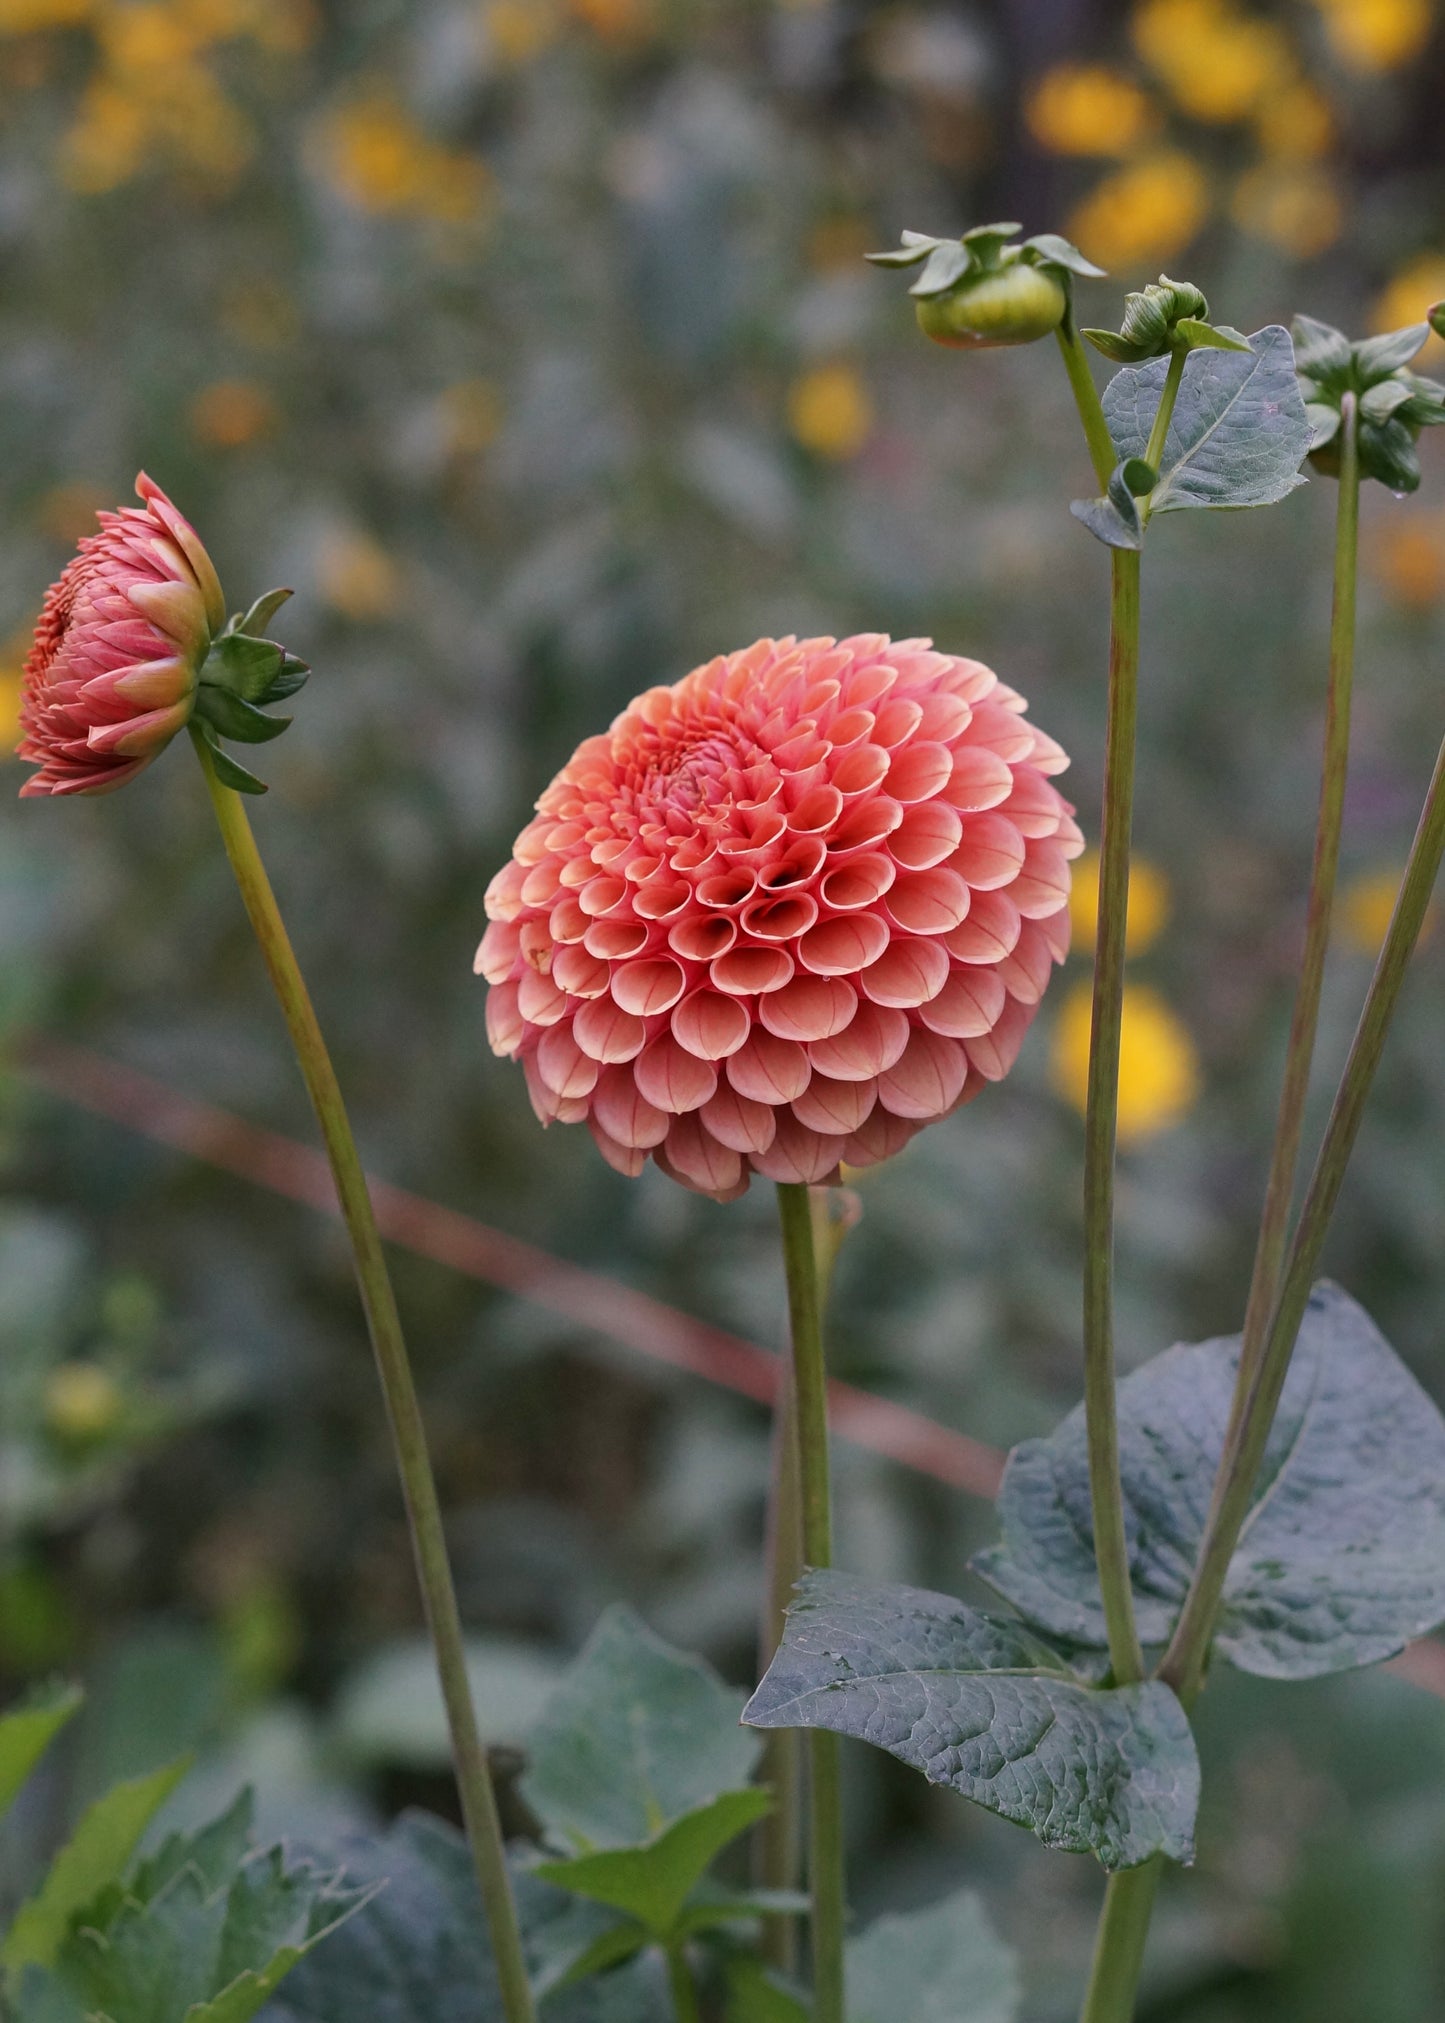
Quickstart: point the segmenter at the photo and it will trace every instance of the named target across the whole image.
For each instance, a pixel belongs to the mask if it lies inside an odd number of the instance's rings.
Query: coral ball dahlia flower
[[[100,532],[87,538],[46,597],[24,671],[19,755],[40,767],[21,789],[22,796],[97,794],[117,788],[148,764],[188,721],[193,711],[199,672],[212,638],[226,618],[217,574],[198,535],[158,486],[142,474],[136,484],[143,506],[99,514]]]
[[[760,642],[637,697],[604,734],[588,739],[547,789],[485,900],[490,921],[475,962],[490,984],[486,1016],[493,1051],[520,1060],[542,1121],[585,1122],[611,1165],[636,1175],[650,1154],[679,1183],[725,1200],[743,1192],[754,1171],[775,1181],[814,1183],[881,1160],[1009,1071],[1068,935],[1069,860],[1083,847],[1071,808],[1050,780],[1068,764],[1061,747],[1026,721],[1024,700],[981,663],[879,635]]]

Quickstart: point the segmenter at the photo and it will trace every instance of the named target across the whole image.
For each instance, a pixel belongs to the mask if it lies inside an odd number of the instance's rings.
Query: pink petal
[[[1013,1067],[1036,1009],[1010,997],[991,1033],[965,1042],[970,1064],[987,1082],[1001,1080]]]
[[[740,999],[702,988],[685,999],[673,1011],[671,1026],[672,1034],[686,1050],[704,1061],[717,1061],[737,1052],[747,1040],[752,1027],[751,1017]]]
[[[811,1074],[809,1058],[802,1045],[776,1036],[755,1025],[750,1039],[740,1051],[728,1059],[725,1070],[728,1082],[741,1095],[758,1103],[775,1105],[789,1102],[806,1088]]]
[[[878,1098],[883,1107],[899,1117],[928,1121],[946,1114],[961,1093],[967,1076],[968,1059],[960,1043],[920,1028],[914,1030],[899,1061],[878,1078]]]
[[[950,862],[951,867],[975,890],[992,890],[1010,884],[1024,863],[1025,849],[1023,838],[1006,817],[991,813],[970,816],[965,822],[962,842]]]
[[[504,982],[494,985],[488,992],[485,1015],[489,1044],[493,1052],[500,1056],[513,1056],[525,1036],[525,1023],[519,1011],[517,985]]]
[[[742,1154],[764,1151],[773,1141],[777,1124],[777,1112],[769,1104],[753,1100],[738,1093],[728,1081],[721,1081],[716,1093],[698,1114],[712,1135],[723,1144]]]
[[[889,850],[896,863],[905,869],[918,871],[931,869],[952,854],[962,836],[962,818],[957,808],[940,798],[910,806],[902,822],[890,839]]]
[[[855,913],[835,917],[819,923],[804,934],[798,946],[798,959],[808,971],[821,976],[843,976],[853,974],[877,960],[889,943],[889,932],[885,923],[874,914]]]
[[[947,978],[950,966],[947,951],[941,942],[900,937],[894,939],[883,955],[860,976],[861,988],[875,1004],[904,1009],[916,1008],[938,994]]]
[[[530,1024],[543,1026],[555,1024],[565,1016],[570,1006],[565,993],[558,989],[549,976],[529,968],[524,970],[517,983],[519,1009],[523,1018]]]
[[[735,921],[721,914],[690,914],[671,926],[668,935],[668,946],[680,957],[689,962],[709,963],[728,952],[737,940],[738,930]]]
[[[958,961],[970,964],[993,964],[1006,957],[1017,943],[1021,930],[1021,917],[1011,898],[1003,892],[974,892],[967,919],[943,938],[947,950]]]
[[[928,935],[942,934],[957,926],[969,913],[971,896],[969,887],[953,868],[940,867],[909,874],[899,879],[889,893],[886,903],[888,915],[906,933]]]
[[[859,1129],[844,1140],[841,1157],[846,1164],[856,1167],[867,1167],[894,1156],[904,1148],[923,1126],[918,1122],[896,1116],[879,1104]]]
[[[569,1025],[558,1025],[545,1032],[539,1042],[535,1058],[543,1082],[558,1098],[577,1099],[585,1097],[594,1089],[600,1073],[599,1064],[581,1051],[576,1043]]]
[[[781,948],[740,947],[714,960],[709,969],[710,982],[719,990],[741,996],[775,992],[789,983],[795,972],[793,958]]]
[[[587,1120],[594,1141],[607,1163],[626,1177],[638,1177],[646,1164],[648,1152],[644,1149],[625,1145],[610,1137],[592,1113]]]
[[[886,779],[886,792],[904,805],[926,801],[941,791],[950,779],[953,769],[953,755],[947,745],[920,739],[909,744],[894,754]]]
[[[625,1147],[648,1149],[662,1142],[672,1122],[672,1115],[645,1099],[630,1068],[614,1066],[603,1070],[592,1093],[590,1115],[612,1140]]]
[[[624,1011],[641,1018],[659,1015],[668,1011],[679,1001],[687,984],[682,966],[670,957],[626,962],[612,972],[611,987],[613,999]]]
[[[718,1079],[717,1069],[686,1050],[668,1032],[652,1041],[637,1058],[633,1071],[642,1094],[659,1109],[681,1114],[700,1108],[715,1092]]]
[[[1025,918],[1043,917],[1055,913],[1068,899],[1071,877],[1064,849],[1056,840],[1030,840],[1026,846],[1023,867],[1009,888],[1011,896]]]
[[[499,984],[509,976],[517,960],[520,942],[519,933],[514,923],[498,921],[489,924],[483,936],[474,961],[474,973],[481,974],[490,984]]]
[[[637,920],[613,919],[593,921],[583,936],[583,944],[589,953],[598,958],[609,961],[623,960],[637,955],[646,945],[649,938],[648,924]]]
[[[791,1105],[792,1113],[798,1121],[811,1130],[832,1135],[847,1135],[856,1130],[872,1110],[878,1098],[878,1086],[875,1080],[839,1080],[814,1072],[808,1087]]]
[[[609,989],[611,971],[608,964],[591,955],[582,946],[573,944],[555,948],[550,971],[554,982],[571,996],[590,1000],[603,996]]]
[[[798,976],[781,990],[762,999],[757,1010],[760,1020],[776,1037],[802,1042],[825,1038],[842,1030],[854,1014],[858,1000],[856,990],[840,977]]]
[[[698,1190],[718,1198],[736,1198],[746,1186],[744,1163],[738,1152],[713,1137],[695,1113],[673,1119],[664,1144],[657,1153],[658,1162],[675,1177],[679,1177]]]
[[[836,1174],[844,1141],[841,1137],[820,1134],[805,1128],[788,1110],[779,1114],[777,1132],[772,1145],[764,1152],[752,1154],[751,1162],[756,1171],[775,1182],[816,1185],[829,1180]]]
[[[1038,924],[1025,919],[1017,948],[991,973],[998,977],[1012,997],[1031,1005],[1037,1004],[1052,974],[1054,955],[1048,938]]]
[[[840,1034],[811,1043],[807,1051],[813,1068],[837,1080],[870,1081],[900,1057],[908,1041],[910,1026],[904,1011],[880,1007],[863,999],[848,1026]]]
[[[896,866],[891,856],[880,851],[870,851],[853,855],[825,875],[819,886],[819,896],[825,906],[834,911],[851,911],[873,905],[892,885],[897,875]]]
[[[971,745],[955,745],[953,749],[953,770],[947,784],[940,792],[940,801],[964,812],[976,812],[994,808],[1007,799],[1013,788],[1014,774],[1006,760],[987,748]]]
[[[927,1028],[941,1035],[954,1039],[974,1038],[990,1031],[1004,1008],[1006,996],[1005,986],[997,970],[975,966],[954,969],[939,994],[920,1009],[920,1017]]]

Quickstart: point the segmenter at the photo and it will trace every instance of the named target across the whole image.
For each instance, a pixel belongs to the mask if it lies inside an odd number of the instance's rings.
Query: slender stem
[[[1343,397],[1327,711],[1320,798],[1301,967],[1290,1030],[1276,1130],[1244,1324],[1240,1364],[1230,1424],[1231,1432],[1237,1423],[1258,1363],[1271,1310],[1279,1289],[1315,1044],[1338,866],[1348,761],[1355,626],[1359,491],[1356,402],[1353,394]]]
[[[759,1677],[767,1669],[782,1637],[786,1609],[803,1566],[795,1388],[790,1361],[780,1373],[773,1418],[771,1468],[765,1543],[766,1582],[759,1636]],[[761,1888],[792,1891],[799,1886],[802,1850],[802,1730],[776,1728],[765,1733],[760,1780],[774,1792],[775,1808],[759,1823],[754,1840],[754,1878]],[[797,1963],[797,1921],[788,1915],[764,1920],[762,1949],[770,1965],[791,1975]]]
[[[1157,1856],[1141,1866],[1116,1872],[1108,1878],[1103,1910],[1098,1928],[1089,1984],[1079,2023],[1131,2023],[1151,1913],[1162,1864]]]
[[[1120,1473],[1113,1326],[1114,1181],[1136,731],[1139,622],[1139,552],[1112,549],[1111,643],[1097,935],[1085,1130],[1084,1181],[1084,1385],[1095,1549],[1113,1673],[1120,1685],[1143,1677],[1143,1659],[1134,1618]]]
[[[1189,352],[1189,346],[1181,342],[1173,346],[1159,404],[1144,455],[1144,461],[1157,471],[1163,451]]]
[[[701,2012],[684,1942],[678,1940],[666,1948],[669,1987],[676,2023],[701,2023]]]
[[[1100,487],[1106,486],[1117,459],[1102,404],[1078,330],[1071,299],[1063,319],[1055,330],[1068,378],[1081,419],[1092,464]]]
[[[1318,1262],[1409,962],[1420,933],[1445,850],[1445,746],[1441,746],[1393,914],[1333,1104],[1240,1423],[1221,1458],[1214,1499],[1191,1586],[1160,1674],[1188,1705],[1198,1693],[1228,1568],[1244,1524]]]
[[[284,1015],[306,1086],[322,1130],[353,1252],[359,1288],[386,1402],[420,1581],[448,1718],[462,1808],[490,1932],[507,2023],[535,2023],[536,2010],[527,1975],[494,1791],[470,1693],[460,1617],[448,1562],[440,1507],[427,1449],[424,1425],[366,1182],[334,1070],[240,797],[219,781],[205,740],[192,733],[232,869]]]
[[[809,1191],[805,1185],[784,1182],[777,1187],[787,1282],[795,1383],[804,1560],[812,1568],[831,1564],[832,1547],[825,1364],[821,1327],[821,1295]],[[844,1883],[839,1750],[837,1735],[823,1729],[810,1731],[810,1881],[812,1900],[811,1936],[814,1986],[814,2023],[844,2023],[843,1927],[844,1923]]]

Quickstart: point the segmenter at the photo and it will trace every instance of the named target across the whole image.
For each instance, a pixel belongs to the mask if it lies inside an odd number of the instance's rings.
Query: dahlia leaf
[[[637,1918],[655,1938],[665,1939],[673,1933],[686,1899],[720,1851],[773,1808],[772,1794],[756,1786],[721,1794],[668,1825],[645,1846],[598,1851],[537,1864],[534,1870],[542,1879]]]
[[[19,1909],[0,1943],[0,1965],[11,1984],[30,1966],[51,1967],[67,1938],[74,1918],[122,1876],[147,1825],[191,1766],[188,1756],[147,1775],[116,1785],[92,1804],[52,1864],[36,1894]]]
[[[1110,547],[1134,550],[1141,548],[1143,529],[1131,477],[1152,470],[1142,457],[1131,457],[1116,467],[1110,478],[1106,496],[1091,500],[1079,500],[1071,503],[1070,512],[1099,540]]]
[[[1209,348],[1239,352],[1248,352],[1250,348],[1249,340],[1231,326],[1215,325],[1196,318],[1180,318],[1173,327],[1176,333],[1186,338],[1191,348]]]
[[[1158,1681],[1108,1690],[1090,1688],[1020,1622],[984,1614],[951,1597],[921,1589],[866,1583],[836,1571],[806,1572],[772,1664],[744,1713],[745,1723],[762,1728],[822,1727],[872,1743],[987,1809],[1028,1828],[1052,1848],[1094,1852],[1108,1870],[1136,1866],[1159,1852],[1179,1862],[1191,1860],[1200,1768],[1187,1720],[1174,1694]]]
[[[268,742],[283,734],[293,719],[269,717],[252,704],[224,689],[203,685],[198,691],[196,714],[227,738],[251,744]]]
[[[478,1915],[475,1873],[464,1839],[451,1826],[418,1813],[396,1821],[383,1838],[354,1841],[343,1850],[348,1880],[385,1884],[325,1945],[299,1964],[267,2011],[267,2023],[357,2023],[357,2019],[385,2016],[388,2023],[505,2023],[484,1920]],[[600,1970],[637,1951],[646,1934],[597,1905],[563,1894],[521,1869],[513,1878],[524,1947],[536,1992],[545,1997],[547,2023],[665,2023],[667,2013],[642,1962]],[[583,1972],[599,1976],[574,1989],[569,1980]]]
[[[605,1849],[647,1848],[662,1830],[725,1794],[747,1790],[760,1744],[737,1724],[743,1696],[725,1685],[701,1660],[681,1653],[660,1640],[628,1609],[619,1605],[605,1614],[587,1645],[551,1695],[529,1740],[529,1765],[521,1789],[554,1838],[567,1842],[579,1854]]]
[[[977,1893],[966,1889],[922,1909],[880,1917],[847,1944],[846,1957],[849,2023],[892,2023],[906,2017],[909,2023],[1014,2023],[1022,2000],[1016,1955],[995,1933]]]
[[[1445,1420],[1360,1307],[1339,1288],[1324,1282],[1311,1295],[1249,1517],[1226,1582],[1216,1648],[1237,1668],[1269,1678],[1307,1678],[1378,1662],[1445,1620]],[[1171,1348],[1125,1379],[1118,1393],[1126,1523],[1139,1632],[1146,1645],[1164,1645],[1172,1632],[1198,1551],[1229,1414],[1240,1344],[1233,1336]],[[974,1569],[1044,1633],[1103,1650],[1106,1640],[1092,1542],[1085,1425],[1079,1408],[1048,1439],[1025,1442],[1011,1454],[999,1500],[1002,1544],[975,1557]]]
[[[83,1697],[77,1688],[56,1684],[47,1687],[0,1718],[0,1820],[4,1817],[25,1782],[54,1737],[76,1713]]]
[[[1271,325],[1250,337],[1248,353],[1199,348],[1189,353],[1159,464],[1161,478],[1150,500],[1151,514],[1194,507],[1239,508],[1275,503],[1304,481],[1298,469],[1309,448],[1310,433],[1288,331]],[[1162,393],[1169,361],[1159,358],[1117,374],[1103,393],[1104,411],[1121,460],[1144,456]]]

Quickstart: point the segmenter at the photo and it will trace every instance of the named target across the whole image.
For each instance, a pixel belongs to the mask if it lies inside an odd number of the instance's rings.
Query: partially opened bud
[[[46,597],[24,672],[19,755],[40,767],[21,790],[22,796],[101,793],[115,789],[152,761],[192,716],[201,666],[226,615],[217,574],[199,537],[158,486],[142,473],[136,484],[143,506],[99,515],[101,532],[87,538]]]
[[[1010,223],[976,227],[957,240],[940,240],[906,231],[900,250],[866,256],[876,264],[899,267],[922,265],[923,270],[911,288],[919,328],[936,342],[954,348],[978,349],[1025,344],[1046,336],[1063,322],[1069,303],[1070,275],[1098,277],[1102,272],[1057,234],[1038,234],[1019,245],[1008,243],[1020,226]]]

